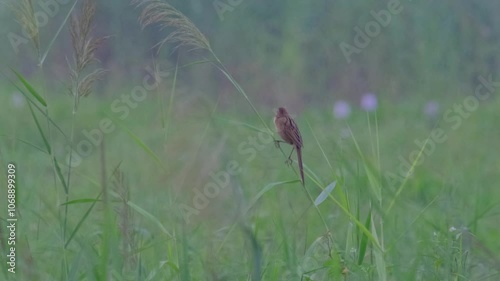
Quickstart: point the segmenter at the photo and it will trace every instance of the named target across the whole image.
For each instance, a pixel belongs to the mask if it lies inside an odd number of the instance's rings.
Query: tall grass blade
[[[167,138],[169,129],[171,121],[171,119],[173,108],[174,100],[176,92],[176,88],[178,69],[179,69],[178,64],[178,60],[177,60],[175,68],[174,75],[172,83],[171,91],[166,119],[161,122],[165,123],[165,141]],[[162,106],[162,111],[163,109],[163,104]]]
[[[81,262],[83,255],[83,249],[81,249],[74,259],[70,267],[68,275],[68,281],[74,281],[79,280],[78,278],[78,274],[80,266],[81,266]]]
[[[65,244],[65,248],[67,248],[69,244],[72,240],[73,238],[81,227],[94,207],[96,203],[100,201],[99,198],[100,198],[102,194],[102,190],[98,195],[94,201],[82,217],[77,224],[75,228],[72,232],[68,238],[68,239]],[[64,204],[68,204],[70,202],[68,202]]]
[[[190,267],[189,265],[190,263],[188,239],[189,235],[186,234],[186,230],[183,228],[181,237],[182,253],[182,257],[180,262],[180,266],[179,266],[181,271],[180,274],[180,279],[183,281],[191,281],[190,274]]]
[[[386,213],[389,213],[394,205],[397,199],[403,190],[411,174],[413,174],[415,168],[425,148],[431,136],[432,135],[429,135],[426,140],[419,152],[416,158],[411,165],[410,169],[407,174],[397,190],[394,196],[387,209]]]
[[[332,171],[333,173],[334,171],[333,166],[330,162],[326,154],[317,137],[313,130],[312,126],[311,125],[307,119],[306,122],[307,123],[310,130],[323,156],[323,157]]]
[[[56,39],[59,35],[66,23],[70,17],[72,12],[76,6],[76,5],[79,1],[80,0],[75,0],[74,4],[72,6],[68,12],[65,18],[58,29],[56,33],[51,40],[45,52],[41,57],[39,63],[40,66],[42,66],[55,41]]]
[[[12,81],[3,73],[2,74],[6,79],[25,97],[28,102],[29,103],[30,103],[42,114],[46,117],[49,121],[62,135],[65,139],[67,141],[68,141],[68,137],[66,135],[62,130],[48,115],[42,108],[26,94],[24,90],[23,90]]]
[[[365,255],[368,243],[368,239],[367,235],[363,233],[360,241],[359,248],[358,265],[361,265],[363,262]],[[366,229],[370,229],[371,225],[372,210],[370,209],[369,213],[366,219],[365,226]]]
[[[242,225],[243,231],[247,236],[250,241],[250,244],[252,248],[253,266],[253,270],[251,274],[252,278],[252,281],[256,281],[261,280],[262,270],[262,249],[257,240],[256,236],[250,227]]]
[[[329,195],[333,190],[335,187],[337,182],[335,181],[331,183],[319,194],[319,196],[315,199],[314,204],[317,206],[321,204]]]
[[[311,132],[315,140],[317,145],[321,152],[323,156],[323,157],[327,163],[335,177],[336,177],[334,169],[323,148],[317,137],[317,136],[308,120],[306,120],[306,121]],[[342,188],[338,188],[336,191],[341,200],[341,201],[345,208],[349,209],[349,202],[347,196],[343,190]],[[344,161],[345,164],[348,161]]]
[[[46,101],[41,97],[41,96],[27,80],[19,73],[13,69],[11,67],[11,70],[18,78],[21,82],[35,99],[39,101],[40,103],[41,104],[46,107],[47,105]]]
[[[18,141],[27,145],[38,150],[43,153],[48,154],[48,152],[41,147],[38,146],[34,144],[19,138],[15,137],[14,136],[13,140]],[[8,135],[4,135],[0,134],[0,137],[10,138],[10,136]]]
[[[269,133],[256,126],[246,123],[230,119],[223,118],[219,117],[218,117],[214,119],[216,119],[221,120],[230,124],[241,126],[248,128],[254,131],[264,133]]]
[[[442,194],[439,194],[433,198],[419,213],[409,224],[401,234],[395,238],[392,242],[387,248],[388,251],[390,251],[397,243],[411,228],[410,228],[427,210],[441,195]]]
[[[141,139],[124,125],[116,120],[117,119],[114,119],[115,123],[117,123],[132,139],[137,145],[145,151],[147,155],[148,155],[164,170],[166,170],[166,168],[158,157]]]
[[[375,263],[378,276],[378,280],[382,281],[386,281],[387,279],[387,272],[386,265],[384,257],[384,250],[381,248],[375,248],[374,251]],[[371,228],[373,236],[376,241],[379,241],[375,226],[372,222],[371,226],[373,226]]]
[[[63,185],[64,189],[66,194],[68,194],[68,192],[69,188],[67,183],[62,173],[59,163],[55,157],[56,156],[53,156],[53,160],[57,175],[59,179]]]
[[[79,199],[73,200],[60,204],[61,206],[65,205],[78,204],[85,203],[96,202],[100,202],[101,200],[90,198],[81,198],[83,199]]]
[[[341,209],[357,226],[368,238],[374,245],[377,249],[382,249],[382,248],[378,241],[365,226],[365,225],[358,220],[354,215],[332,196],[330,196],[330,199],[334,201]]]
[[[382,203],[382,198],[380,182],[378,178],[374,173],[368,163],[362,152],[356,139],[350,127],[348,126],[349,131],[355,145],[357,151],[362,161],[363,166],[369,180],[371,189],[376,198],[379,205]]]
[[[44,133],[36,116],[34,112],[30,103],[28,103],[28,106],[30,110],[33,119],[45,145],[47,150],[50,155],[51,153],[51,147]],[[63,176],[58,162],[54,155],[52,158],[52,160],[54,163],[57,175],[63,186],[65,193],[69,192],[68,191],[68,187],[65,180]]]
[[[246,215],[248,212],[256,203],[263,195],[275,187],[278,186],[293,183],[301,181],[299,180],[294,180],[290,181],[286,181],[278,182],[271,183],[267,185],[260,191],[258,193],[250,202],[248,205],[241,214],[240,218]],[[238,220],[234,223],[232,225],[229,229],[222,241],[221,244],[218,248],[216,253],[218,254],[224,245],[227,239],[234,229],[235,227],[238,223],[239,217]]]
[[[266,128],[268,133],[274,138],[274,134],[273,133],[267,124],[263,119],[258,111],[245,92],[232,76],[226,69],[222,63],[215,54],[215,53],[212,52],[213,56],[214,56],[218,63],[218,66],[216,63],[215,65],[226,77],[233,85],[237,90],[245,99],[259,119],[264,127]]]
[[[135,204],[130,201],[127,201],[127,204],[134,209],[140,214],[154,223],[160,228],[160,230],[170,237],[173,237],[170,233],[157,218],[142,208]]]

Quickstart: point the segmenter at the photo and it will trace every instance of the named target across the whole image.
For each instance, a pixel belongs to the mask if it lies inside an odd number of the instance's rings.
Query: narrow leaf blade
[[[335,181],[334,181],[328,185],[319,195],[315,200],[314,203],[317,206],[319,206],[329,195],[333,190],[335,187],[337,182]]]
[[[21,82],[36,100],[38,100],[42,105],[46,107],[47,105],[46,101],[41,97],[41,96],[23,76],[19,73],[13,69],[11,67],[11,69]]]
[[[75,236],[79,229],[83,224],[94,207],[97,202],[98,202],[101,195],[102,195],[102,190],[101,193],[97,196],[95,200],[92,204],[87,210],[80,220],[71,234],[65,244],[65,248],[67,248],[67,247],[72,240],[74,236]]]
[[[137,211],[138,213],[147,218],[156,224],[157,224],[160,229],[166,234],[170,237],[172,237],[172,235],[170,233],[157,218],[142,208],[135,204],[129,201],[128,200],[127,205],[128,205]]]
[[[69,201],[61,204],[61,206],[64,205],[77,204],[84,203],[97,202],[102,201],[97,199],[91,198],[81,198],[83,199],[78,199]]]

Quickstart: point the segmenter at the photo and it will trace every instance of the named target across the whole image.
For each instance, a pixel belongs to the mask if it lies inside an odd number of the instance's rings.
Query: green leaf
[[[110,117],[117,124],[133,139],[135,143],[145,151],[155,162],[159,164],[160,167],[164,170],[166,170],[166,168],[158,157],[141,139],[130,130],[122,124],[115,119]]]
[[[101,201],[101,200],[90,198],[84,198],[82,199],[78,199],[69,201],[62,204],[61,205],[61,206],[66,205],[75,204],[84,203],[97,202]]]
[[[11,69],[21,82],[26,88],[33,96],[36,99],[44,106],[45,106],[46,108],[47,104],[45,101],[32,86],[23,76],[13,69],[11,67]]]
[[[101,191],[92,204],[86,212],[82,217],[73,231],[69,237],[65,244],[65,248],[67,248],[67,247],[82,225],[83,223],[86,219],[97,202],[100,201],[99,199],[102,194],[102,191]]]
[[[408,180],[411,174],[414,172],[416,165],[420,159],[426,146],[427,146],[427,143],[431,137],[430,133],[426,140],[419,152],[416,158],[412,163],[409,172],[404,178],[404,179],[398,188],[394,196],[387,209],[386,213],[388,214],[391,210],[399,196],[405,187]]]
[[[368,243],[368,237],[363,232],[360,243],[358,261],[358,265],[361,265],[363,262],[366,251],[366,250]],[[365,228],[368,229],[369,229],[371,224],[371,218],[372,212],[371,208],[370,210],[365,223]]]
[[[6,76],[3,72],[2,75],[7,78],[6,79],[26,98],[26,100],[34,106],[36,107],[36,109],[48,119],[50,123],[52,123],[55,128],[60,132],[63,137],[64,135],[65,140],[68,141],[68,138],[62,129],[49,117],[47,112],[41,108],[40,107],[37,103],[28,97],[24,90],[23,90]]]
[[[262,196],[276,186],[293,183],[297,182],[301,182],[298,180],[293,180],[289,181],[284,181],[271,183],[265,186],[250,202],[250,203],[245,210],[243,214],[246,214],[256,203]]]
[[[55,41],[56,39],[59,35],[66,23],[71,15],[71,14],[79,0],[75,0],[74,4],[73,5],[68,12],[65,18],[59,27],[57,31],[51,40],[48,46],[46,51],[40,59],[39,64],[41,66],[42,66]]]
[[[40,134],[44,143],[48,153],[51,154],[51,147],[44,133],[36,116],[37,115],[35,115],[30,103],[28,103],[28,106],[31,113],[33,119]]]
[[[29,108],[36,125],[37,128],[41,136],[49,154],[51,154],[51,147],[44,133],[34,112],[30,103],[27,104]],[[62,184],[66,194],[68,193],[68,187],[65,180],[63,176],[58,162],[54,155],[52,159],[54,162],[54,164],[58,177]]]
[[[319,196],[315,199],[314,204],[317,206],[321,204],[329,195],[333,190],[335,187],[337,182],[335,181],[331,183],[319,194]]]
[[[369,186],[371,189],[376,198],[378,203],[381,204],[382,200],[381,186],[379,181],[376,176],[365,157],[364,156],[352,131],[350,127],[348,127],[351,136],[355,145],[357,151],[362,161],[362,163],[370,183]]]
[[[54,155],[53,159],[57,174],[59,179],[63,185],[66,195],[68,194],[69,190],[68,186],[62,174],[62,172],[60,168],[59,164],[57,160]]]
[[[385,261],[384,256],[384,250],[381,248],[376,248],[375,250],[374,248],[374,253],[375,263],[378,275],[378,280],[382,281],[386,281],[387,279],[387,270]],[[375,226],[374,224],[371,224],[371,228],[373,236],[377,241],[379,241]]]
[[[156,224],[157,224],[160,229],[166,234],[171,237],[173,237],[170,233],[157,218],[148,212],[137,205],[129,201],[128,200],[127,204],[134,209],[143,216],[150,220]]]
[[[252,199],[241,215],[241,216],[246,215],[246,214],[256,203],[262,196],[276,186],[293,183],[298,182],[300,182],[300,180],[292,180],[290,181],[275,182],[267,185]],[[226,234],[222,242],[217,251],[217,253],[219,253],[226,241],[229,236],[234,229],[238,222],[237,220],[235,223],[233,223],[229,230]]]
[[[268,134],[269,132],[265,130],[262,130],[262,129],[247,123],[242,122],[219,117],[215,119],[221,120],[230,124],[231,124],[239,126],[243,126],[248,128],[257,132],[260,132]]]

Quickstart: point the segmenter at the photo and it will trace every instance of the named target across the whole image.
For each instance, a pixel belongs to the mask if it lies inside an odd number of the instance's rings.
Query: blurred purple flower
[[[334,105],[333,111],[334,115],[337,119],[343,119],[348,118],[351,112],[351,108],[348,102],[347,102],[343,100],[338,100]]]
[[[378,101],[376,95],[373,93],[367,93],[363,95],[361,99],[361,107],[366,111],[374,111],[376,110],[378,105]]]
[[[424,113],[426,116],[431,118],[436,117],[439,112],[439,103],[435,101],[431,101],[427,102],[424,108]]]

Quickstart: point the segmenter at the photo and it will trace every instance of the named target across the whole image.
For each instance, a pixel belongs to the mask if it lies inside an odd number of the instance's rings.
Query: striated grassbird
[[[278,110],[274,119],[275,126],[278,133],[284,141],[276,141],[276,145],[279,146],[279,142],[285,142],[289,144],[293,147],[287,161],[288,165],[292,163],[291,156],[294,150],[297,150],[297,155],[300,173],[302,184],[304,184],[304,179],[302,159],[302,155],[301,150],[303,146],[302,138],[298,127],[296,123],[290,116],[284,107],[280,107]]]

